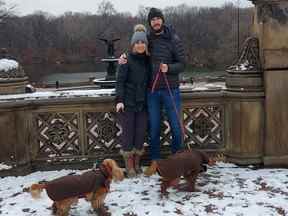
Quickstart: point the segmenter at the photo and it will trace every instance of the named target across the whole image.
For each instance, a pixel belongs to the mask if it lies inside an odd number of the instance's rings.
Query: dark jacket
[[[149,49],[151,55],[151,59],[153,67],[152,74],[150,81],[149,87],[151,88],[155,79],[157,72],[158,74],[160,62],[167,64],[169,68],[167,74],[168,81],[171,88],[179,87],[179,73],[184,72],[185,66],[185,55],[183,46],[182,42],[176,33],[172,28],[164,25],[163,33],[159,35],[155,35],[152,31],[148,33]],[[162,75],[156,87],[156,89],[166,88],[166,84],[163,75]]]
[[[174,179],[183,176],[192,175],[196,175],[200,173],[201,172],[205,171],[206,166],[205,168],[204,164],[208,164],[209,158],[206,153],[200,151],[194,150],[186,150],[179,152],[165,159],[157,161],[158,166],[158,170],[157,170],[160,176],[167,179]]]
[[[95,192],[102,187],[106,187],[108,191],[110,186],[109,174],[105,168],[101,166],[101,167],[95,170],[88,171],[80,175],[70,175],[58,178],[47,183],[45,187],[48,195],[50,199],[54,201],[58,201],[72,197],[83,197],[86,193]]]
[[[149,76],[151,69],[151,64],[148,56],[140,54],[136,54],[130,53],[128,56],[128,63],[123,65],[119,66],[117,75],[116,94],[116,101],[117,103],[121,102],[124,103],[125,111],[138,112],[146,110],[146,95]]]

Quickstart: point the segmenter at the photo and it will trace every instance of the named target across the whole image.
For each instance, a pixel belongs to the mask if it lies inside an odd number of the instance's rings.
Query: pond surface
[[[86,63],[84,64],[71,64],[49,65],[37,64],[24,66],[24,70],[29,77],[30,83],[41,84],[53,84],[57,81],[60,83],[65,83],[69,84],[73,83],[77,84],[78,83],[89,82],[89,79],[94,78],[102,78],[106,76],[106,72],[105,64],[100,64]],[[189,80],[192,76],[194,80],[200,79],[207,77],[222,77],[225,75],[225,71],[206,72],[200,71],[196,69],[191,69],[190,67],[189,71],[184,72],[180,75],[180,79],[185,80]]]

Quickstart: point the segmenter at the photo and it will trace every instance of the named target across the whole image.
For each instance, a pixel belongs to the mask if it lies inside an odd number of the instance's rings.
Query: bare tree
[[[116,43],[116,56],[128,48],[131,35],[133,32],[133,26],[137,23],[147,24],[147,17],[149,8],[143,7],[139,7],[136,17],[129,13],[120,13],[116,11],[113,5],[110,1],[105,0],[100,3],[96,14],[68,12],[60,16],[54,17],[44,12],[37,12],[33,14],[24,16],[15,16],[12,9],[5,4],[4,0],[0,0],[0,18],[5,19],[5,23],[2,23],[0,29],[0,47],[8,47],[12,55],[27,62],[31,63],[37,54],[46,60],[50,58],[64,59],[68,56],[79,59],[92,61],[96,58],[101,58],[106,53],[104,44],[97,40],[98,37],[120,37],[122,40]],[[235,16],[237,9],[233,4],[227,4],[219,8],[203,7],[194,7],[183,4],[175,7],[168,7],[163,10],[167,24],[172,24],[183,41],[187,55],[187,63],[193,67],[199,67],[215,69],[217,68],[221,69],[233,62],[237,56],[236,24],[236,18]],[[253,13],[251,9],[244,8],[240,10],[240,41],[243,41],[250,33],[251,18]],[[48,61],[55,62],[53,59]]]
[[[14,10],[15,6],[7,6],[7,4],[2,0],[0,0],[0,23],[5,21],[5,19],[6,19],[11,15],[13,14],[13,8]]]
[[[110,1],[104,0],[101,2],[100,3],[98,7],[98,11],[97,11],[99,15],[105,16],[109,16],[117,14],[116,13],[116,11],[113,4]]]

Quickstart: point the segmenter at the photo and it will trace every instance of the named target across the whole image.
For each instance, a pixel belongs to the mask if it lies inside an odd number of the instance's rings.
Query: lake
[[[24,66],[24,70],[29,77],[30,82],[36,84],[43,84],[54,85],[57,80],[61,84],[65,83],[68,84],[89,82],[89,79],[94,78],[102,78],[106,76],[106,72],[105,64],[100,64],[87,63],[83,64],[71,64],[49,65],[45,65],[37,64]],[[204,77],[221,77],[225,75],[225,71],[217,71],[213,72],[209,71],[206,71],[202,69],[193,69],[189,68],[189,70],[181,74],[181,79],[189,80],[192,77],[196,79],[200,79]]]

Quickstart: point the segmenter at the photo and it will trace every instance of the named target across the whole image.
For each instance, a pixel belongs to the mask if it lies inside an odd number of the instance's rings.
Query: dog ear
[[[116,166],[115,167],[116,164],[114,160],[110,159],[105,159],[102,163],[102,164],[111,168],[112,171]]]
[[[108,166],[111,168],[112,172],[112,176],[114,180],[119,181],[123,180],[124,178],[124,174],[121,168],[120,169],[116,162],[117,161],[115,161],[111,159],[106,159],[103,161],[103,165]]]

